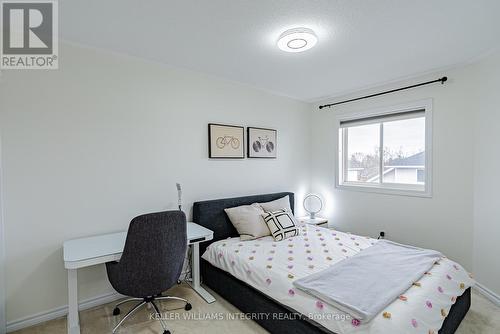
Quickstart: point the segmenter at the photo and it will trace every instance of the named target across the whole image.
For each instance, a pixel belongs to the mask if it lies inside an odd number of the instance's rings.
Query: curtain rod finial
[[[445,76],[441,78],[441,83],[443,84],[449,79]]]

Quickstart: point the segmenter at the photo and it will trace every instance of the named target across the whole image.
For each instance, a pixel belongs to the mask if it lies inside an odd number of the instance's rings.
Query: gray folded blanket
[[[382,239],[374,245],[349,258],[341,261],[322,271],[297,280],[293,284],[298,288],[330,304],[360,320],[369,321],[384,309],[409,288],[431,268],[442,256],[440,252],[400,244]]]

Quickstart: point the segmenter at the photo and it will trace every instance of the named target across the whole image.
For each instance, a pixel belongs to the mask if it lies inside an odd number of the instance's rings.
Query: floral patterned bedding
[[[308,317],[320,325],[337,334],[350,333],[421,333],[429,334],[437,333],[454,302],[466,289],[474,284],[473,279],[460,265],[446,258],[440,260],[410,288],[369,322],[364,323],[339,310],[325,302],[295,288],[292,283],[295,280],[320,271],[373,245],[378,240],[306,224],[299,226],[300,235],[277,243],[270,237],[247,241],[242,241],[238,238],[231,238],[211,243],[202,257],[216,267],[227,272],[284,305]]]

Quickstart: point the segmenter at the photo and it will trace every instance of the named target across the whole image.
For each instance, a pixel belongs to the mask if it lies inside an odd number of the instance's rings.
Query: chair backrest
[[[187,249],[187,227],[185,214],[181,211],[167,211],[142,215],[135,218],[130,223],[123,253],[119,263],[118,271],[123,275],[127,276],[128,285],[127,289],[131,289],[135,292],[127,295],[150,295],[156,292],[162,292],[168,289],[176,283],[181,273]]]

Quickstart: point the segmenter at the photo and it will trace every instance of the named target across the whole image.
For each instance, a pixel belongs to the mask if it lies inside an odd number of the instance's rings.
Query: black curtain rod
[[[417,84],[400,88],[382,92],[365,96],[351,99],[343,101],[333,103],[319,106],[319,109],[322,109],[326,107],[329,107],[355,101],[374,97],[387,94],[409,89],[421,86],[435,83],[439,82],[443,85],[448,79],[445,75],[444,77],[434,80]]]

